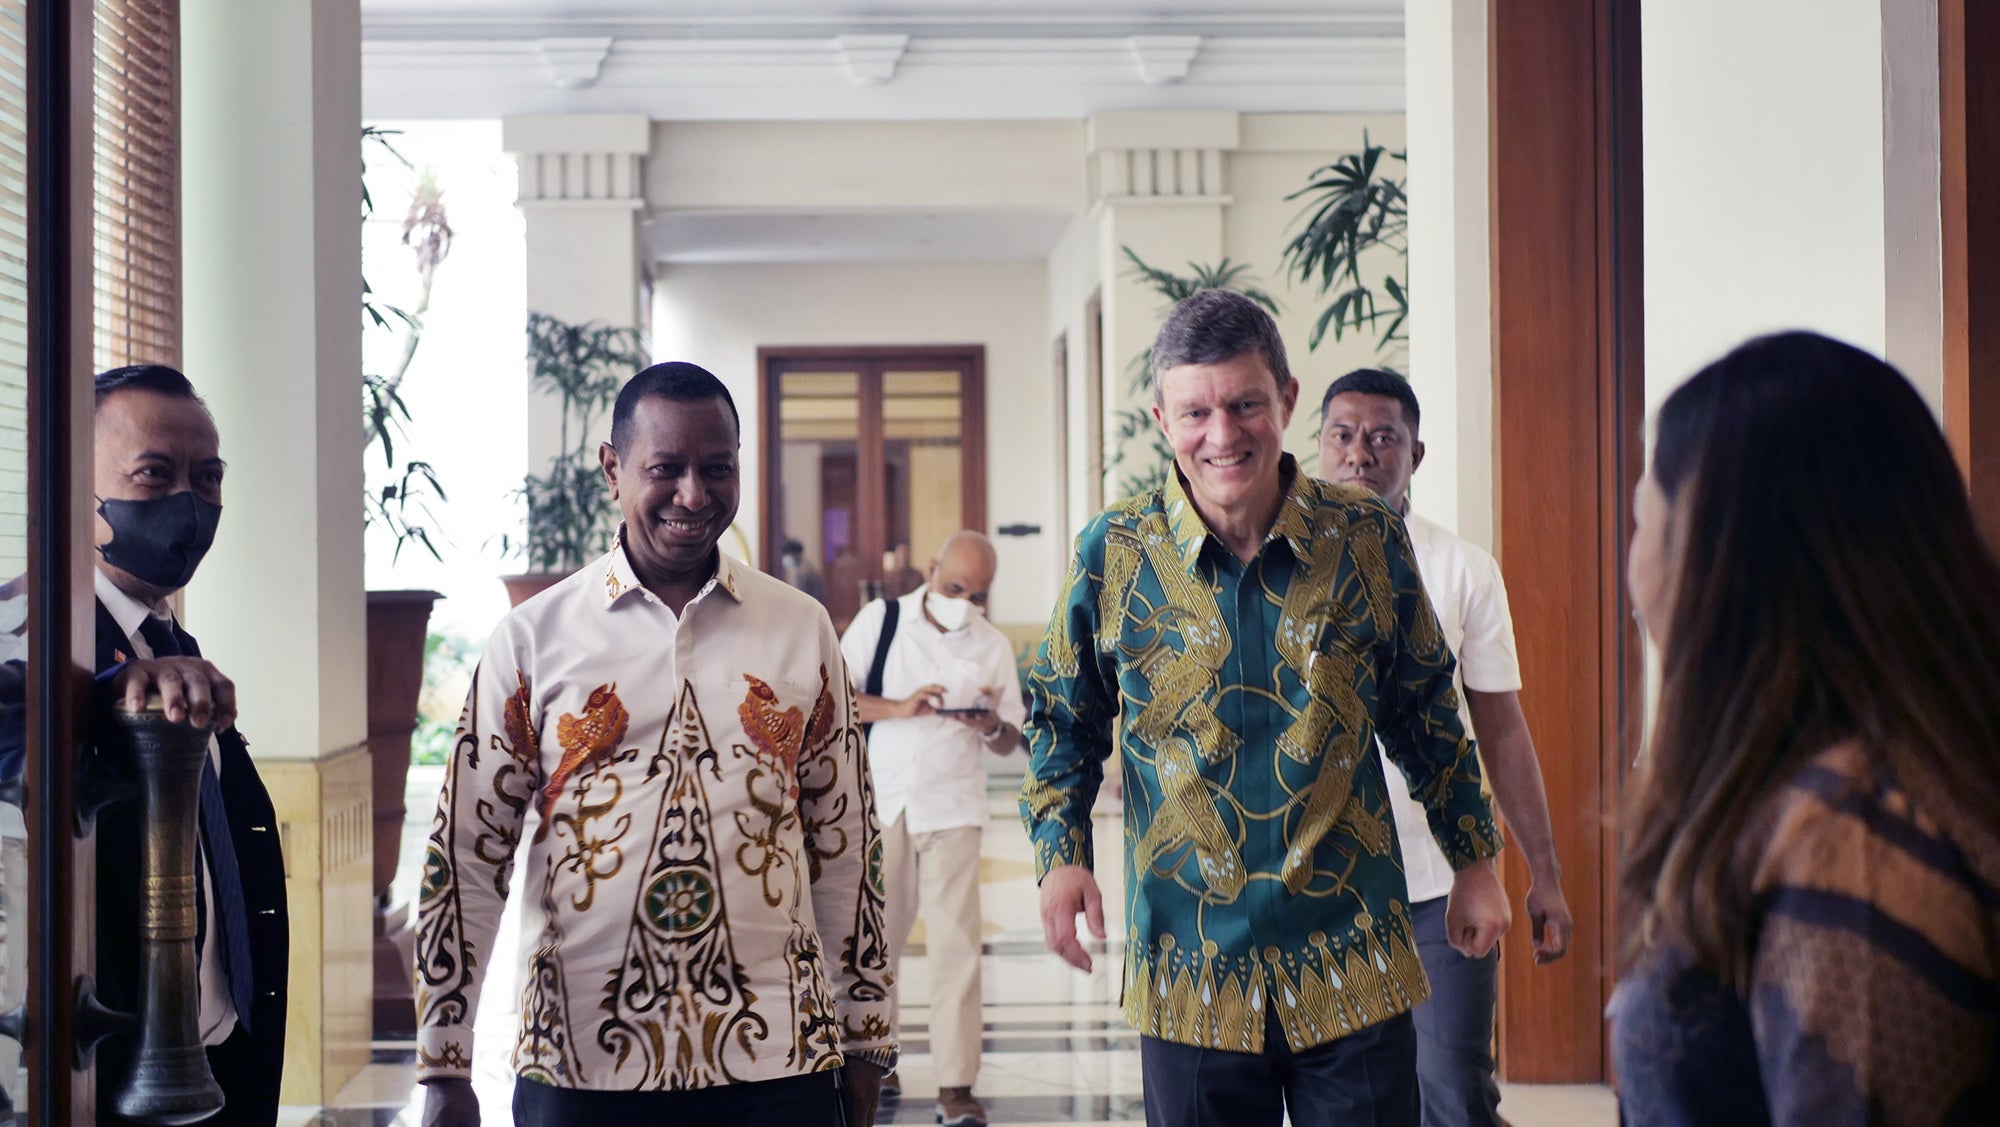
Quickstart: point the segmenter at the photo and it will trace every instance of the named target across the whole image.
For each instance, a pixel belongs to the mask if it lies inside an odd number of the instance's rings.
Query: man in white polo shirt
[[[980,972],[982,944],[978,872],[982,832],[988,817],[983,751],[1008,753],[1021,746],[1020,725],[1025,717],[1011,644],[983,615],[998,563],[992,544],[977,531],[962,531],[950,537],[932,562],[924,584],[900,597],[863,606],[840,642],[855,685],[858,717],[869,730],[869,759],[883,831],[886,910],[893,966],[899,963],[921,901],[932,970],[930,1040],[938,1090],[938,1122],[948,1127],[983,1127],[988,1117],[972,1092],[979,1066],[982,1029]],[[901,1091],[893,1077],[883,1094]]]
[[[1360,368],[1335,381],[1323,396],[1319,451],[1325,480],[1367,487],[1405,517],[1419,572],[1458,665],[1463,722],[1475,737],[1491,789],[1530,868],[1531,886],[1525,901],[1540,963],[1565,955],[1573,923],[1563,895],[1540,768],[1518,697],[1521,683],[1506,590],[1492,555],[1409,510],[1408,486],[1424,455],[1418,400],[1405,378],[1381,370]],[[1421,958],[1432,987],[1431,999],[1414,1010],[1418,1035],[1418,1069],[1423,1127],[1491,1127],[1500,1123],[1492,1046],[1497,991],[1498,947],[1485,959],[1467,959],[1446,942],[1445,907],[1453,873],[1428,830],[1423,808],[1410,797],[1400,772],[1386,770]]]

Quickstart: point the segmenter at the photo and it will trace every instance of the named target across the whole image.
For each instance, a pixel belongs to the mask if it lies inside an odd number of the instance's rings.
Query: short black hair
[[[1401,403],[1413,436],[1420,430],[1421,411],[1417,396],[1406,378],[1390,371],[1373,368],[1362,368],[1351,371],[1334,381],[1328,388],[1322,400],[1320,414],[1323,422],[1331,402],[1337,395],[1353,393],[1392,397]]]
[[[622,459],[628,452],[631,435],[631,421],[639,402],[651,396],[676,402],[693,403],[719,399],[727,406],[740,441],[741,432],[740,417],[727,387],[713,374],[696,364],[685,362],[666,362],[651,366],[634,375],[619,392],[613,411],[610,442]]]
[[[804,556],[805,548],[801,541],[795,538],[788,538],[784,543],[781,554],[790,555],[794,554]]]
[[[98,373],[94,378],[94,408],[101,407],[108,397],[119,391],[131,389],[152,391],[173,398],[190,400],[207,407],[185,375],[172,367],[156,364],[141,364],[121,367]]]
[[[1160,374],[1177,367],[1222,363],[1251,352],[1259,352],[1280,389],[1292,382],[1282,338],[1271,315],[1249,297],[1231,290],[1210,289],[1198,291],[1177,304],[1164,321],[1149,354],[1149,365],[1156,401],[1161,393]]]

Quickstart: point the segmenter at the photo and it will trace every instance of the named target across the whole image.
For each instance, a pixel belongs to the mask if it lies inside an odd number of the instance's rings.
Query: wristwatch
[[[880,1048],[844,1051],[844,1058],[849,1061],[858,1060],[873,1064],[886,1073],[895,1071],[898,1063],[899,1051],[898,1046],[892,1045]]]

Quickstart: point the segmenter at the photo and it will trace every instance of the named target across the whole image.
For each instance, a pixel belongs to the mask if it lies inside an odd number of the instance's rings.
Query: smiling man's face
[[[1197,508],[1208,520],[1258,512],[1272,505],[1282,488],[1279,472],[1285,433],[1299,390],[1295,380],[1281,387],[1259,351],[1250,351],[1217,363],[1181,365],[1159,373],[1159,398],[1153,410]]]
[[[606,443],[603,454],[604,470],[625,524],[625,547],[637,577],[649,587],[706,575],[717,544],[734,519],[739,505],[738,434],[730,410],[720,397],[687,402],[649,395],[633,408],[628,449],[621,454]]]

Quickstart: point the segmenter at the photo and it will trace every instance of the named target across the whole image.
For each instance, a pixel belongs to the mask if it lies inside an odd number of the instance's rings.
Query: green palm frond
[[[1362,148],[1312,172],[1306,185],[1284,198],[1308,200],[1295,221],[1299,228],[1280,256],[1290,277],[1330,301],[1316,319],[1308,347],[1315,350],[1329,330],[1338,341],[1347,330],[1376,329],[1378,353],[1403,340],[1408,311],[1407,278],[1407,228],[1406,155],[1376,144],[1364,133]],[[1363,279],[1361,256],[1377,246],[1396,253],[1396,269],[1374,284]],[[1395,164],[1394,176],[1385,160]]]

